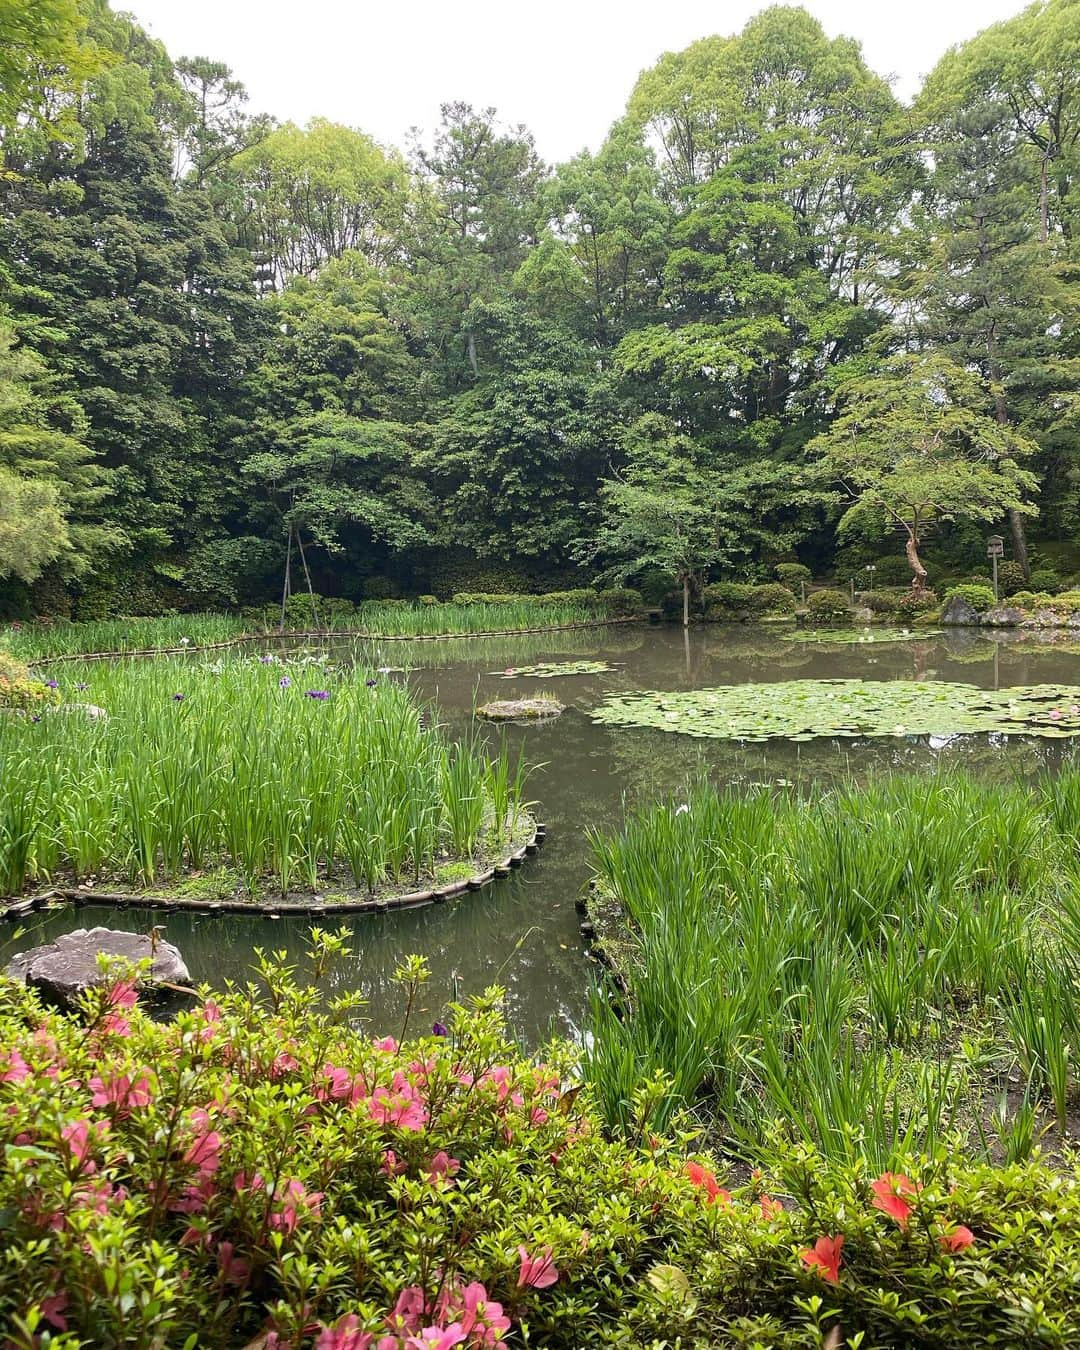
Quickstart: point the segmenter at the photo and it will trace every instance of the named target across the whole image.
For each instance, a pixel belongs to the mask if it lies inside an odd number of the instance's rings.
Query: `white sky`
[[[611,123],[620,115],[638,73],[668,50],[678,50],[708,33],[733,33],[765,5],[747,0],[537,0],[527,5],[515,0],[203,0],[113,0],[165,43],[173,57],[201,55],[226,62],[249,89],[252,110],[303,123],[317,114],[361,128],[385,144],[403,146],[407,129],[415,124],[428,131],[437,123],[439,103],[460,99],[479,107],[496,106],[504,123],[524,122],[533,132],[540,154],[550,162],[562,161],[583,148],[597,149]],[[1026,0],[807,0],[806,5],[832,37],[843,32],[860,40],[870,65],[884,76],[895,76],[897,93],[909,97],[946,48],[1025,7]]]

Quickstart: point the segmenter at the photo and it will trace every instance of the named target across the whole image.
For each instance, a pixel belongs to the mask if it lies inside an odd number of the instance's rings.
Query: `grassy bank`
[[[32,717],[9,713],[0,717],[0,895],[15,895],[28,887],[69,878],[147,886],[222,870],[238,889],[313,892],[348,886],[368,895],[388,886],[410,888],[456,860],[485,860],[524,826],[523,771],[502,757],[491,762],[468,744],[451,745],[437,729],[425,729],[419,708],[403,688],[371,671],[227,654],[218,662],[165,658],[151,664],[93,664],[58,667],[60,705]]]
[[[291,603],[285,633],[314,631],[391,638],[460,636],[599,623],[628,613],[623,591],[606,597],[598,593],[576,592],[569,598],[537,596],[426,604],[400,601],[324,604],[314,611],[306,604]],[[79,623],[56,621],[0,627],[0,644],[21,661],[34,661],[94,653],[118,653],[210,647],[245,637],[273,637],[280,634],[279,611],[273,608],[236,615],[208,613],[163,616],[156,618],[125,618]]]
[[[650,806],[630,817],[622,836],[595,839],[596,872],[601,893],[618,899],[628,991],[624,999],[597,995],[586,1063],[608,1123],[625,1130],[638,1129],[633,1098],[640,1084],[660,1072],[666,1080],[649,1112],[653,1126],[665,1126],[678,1106],[695,1106],[719,1148],[749,1162],[768,1155],[777,1133],[840,1159],[866,1158],[882,1168],[907,1151],[931,1152],[943,1139],[960,1137],[972,1156],[1026,1158],[1044,1127],[1057,1139],[1071,1135],[1078,1083],[1072,1048],[1080,1043],[1080,856],[1080,771],[1070,770],[1033,788],[985,786],[959,774],[926,780],[899,778],[829,795],[742,795],[700,787],[679,804]]]

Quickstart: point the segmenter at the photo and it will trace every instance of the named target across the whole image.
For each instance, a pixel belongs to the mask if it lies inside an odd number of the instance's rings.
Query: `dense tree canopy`
[[[924,531],[932,518],[965,517],[1006,534],[1022,568],[1049,546],[1080,568],[1080,231],[1080,4],[1045,0],[950,51],[906,106],[848,37],[833,38],[802,8],[766,7],[738,33],[706,37],[643,71],[603,145],[558,167],[543,164],[528,130],[458,100],[401,152],[355,128],[316,118],[304,127],[249,114],[242,79],[210,54],[174,57],[105,0],[0,0],[0,573],[6,607],[74,603],[77,610],[266,598],[298,533],[322,588],[333,592],[446,591],[467,574],[483,589],[635,576],[657,566],[675,578],[761,579],[796,557],[823,570],[910,547],[917,586],[928,549],[955,575],[978,569],[961,532]]]

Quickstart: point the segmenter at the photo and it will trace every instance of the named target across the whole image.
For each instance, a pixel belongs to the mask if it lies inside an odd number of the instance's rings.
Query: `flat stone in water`
[[[524,698],[513,700],[496,700],[477,708],[477,715],[486,719],[495,721],[533,720],[556,717],[564,711],[564,706],[551,698]]]
[[[105,982],[96,960],[100,953],[134,962],[153,957],[149,980],[154,983],[190,984],[190,975],[179,950],[168,942],[158,941],[152,950],[150,936],[98,927],[89,930],[81,929],[59,936],[54,942],[15,955],[7,967],[6,974],[42,991],[48,1000],[68,1005],[88,988]]]

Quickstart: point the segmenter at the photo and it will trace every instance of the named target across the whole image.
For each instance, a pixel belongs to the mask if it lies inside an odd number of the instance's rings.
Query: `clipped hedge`
[[[838,589],[824,588],[811,594],[808,598],[806,608],[807,622],[812,626],[824,627],[843,626],[850,624],[853,617],[849,597]]]
[[[793,589],[799,586],[801,582],[809,583],[812,578],[811,569],[803,564],[795,562],[784,562],[774,565],[774,575],[781,584]]]
[[[709,621],[722,621],[756,619],[771,615],[794,614],[797,599],[789,588],[778,583],[758,585],[730,582],[721,582],[707,585],[702,592],[705,619]]]
[[[14,1350],[119,1345],[314,1350],[422,1350],[438,1346],[637,1347],[748,1347],[1038,1345],[1065,1347],[1080,1343],[1080,1187],[1076,1176],[1040,1165],[969,1166],[945,1145],[931,1159],[900,1159],[879,1176],[856,1162],[843,1167],[777,1140],[765,1168],[731,1191],[713,1161],[668,1138],[605,1139],[586,1096],[573,1087],[568,1049],[545,1066],[524,1058],[506,1037],[493,992],[401,1043],[357,1030],[355,995],[327,1000],[266,958],[257,984],[200,1000],[169,1023],[146,1017],[132,980],[118,976],[87,996],[78,1018],[47,1011],[25,988],[0,978],[0,1111],[7,1163],[0,1175],[0,1324]],[[399,970],[407,1031],[426,972],[416,957]],[[313,932],[311,975],[323,983],[343,940]],[[661,1082],[638,1087],[633,1111],[643,1120]]]
[[[982,613],[993,607],[996,603],[992,587],[969,583],[964,583],[952,587],[946,591],[945,596],[946,603],[954,597],[958,597],[968,602],[978,613]]]

